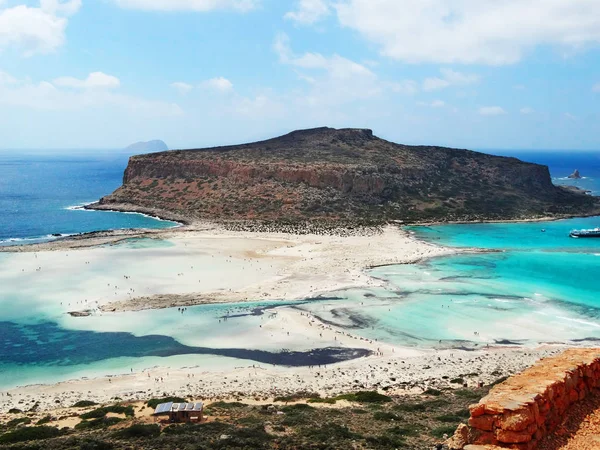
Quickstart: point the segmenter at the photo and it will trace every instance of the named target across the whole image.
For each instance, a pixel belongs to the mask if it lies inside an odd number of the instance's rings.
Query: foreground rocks
[[[572,406],[583,399],[600,386],[600,349],[569,349],[560,355],[545,359],[518,375],[512,377],[492,389],[489,394],[478,403],[470,406],[471,416],[467,425],[460,425],[450,444],[451,448],[463,448],[470,450],[505,448],[528,450],[536,449],[542,439],[553,432],[569,413]],[[477,447],[485,444],[488,447]]]

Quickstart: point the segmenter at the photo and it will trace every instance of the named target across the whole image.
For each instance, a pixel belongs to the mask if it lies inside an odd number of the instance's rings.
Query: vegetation
[[[118,414],[123,414],[128,417],[133,417],[135,413],[132,406],[111,405],[113,406],[101,407],[93,410],[87,413],[82,414],[79,416],[83,419],[93,419],[104,418],[107,414],[111,413]]]
[[[458,424],[468,419],[468,405],[487,393],[487,389],[463,389],[456,391],[446,390],[419,396],[392,397],[368,391],[334,397],[330,399],[302,398],[305,392],[292,396],[302,403],[290,403],[286,405],[250,405],[239,402],[216,402],[211,405],[210,421],[199,424],[173,424],[161,427],[144,418],[133,418],[133,407],[117,405],[98,408],[81,416],[84,420],[72,430],[65,431],[52,427],[19,425],[0,434],[0,447],[12,450],[69,450],[73,449],[94,450],[162,450],[166,448],[179,448],[183,450],[268,449],[345,449],[352,448],[429,450],[442,442],[444,435],[452,435]],[[348,400],[354,403],[345,407],[331,406],[333,401]],[[124,414],[124,418],[106,416],[109,412]],[[153,399],[157,404],[169,399]]]
[[[155,409],[159,404],[171,402],[178,403],[183,403],[187,402],[187,400],[179,397],[164,397],[166,398],[156,399],[152,399],[147,402],[147,406],[153,409]]]
[[[147,425],[141,424],[134,424],[134,425],[114,433],[115,437],[120,439],[143,438],[155,437],[160,435],[160,426],[156,424],[151,424]]]
[[[79,401],[73,405],[73,407],[78,408],[84,408],[94,406],[98,405],[97,404],[97,403],[93,401],[83,400],[81,401]]]
[[[52,438],[60,435],[61,431],[54,427],[44,426],[37,426],[33,427],[24,427],[4,434],[0,436],[0,444],[12,443],[46,439]]]

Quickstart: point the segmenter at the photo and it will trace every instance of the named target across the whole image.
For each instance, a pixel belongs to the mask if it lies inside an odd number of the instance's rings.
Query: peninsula
[[[379,224],[390,222],[513,220],[590,214],[600,211],[598,199],[553,184],[547,167],[510,158],[489,155],[472,151],[430,146],[410,146],[392,143],[374,136],[371,130],[318,128],[297,131],[269,140],[248,144],[202,149],[169,151],[136,156],[130,159],[121,187],[88,208],[144,212],[171,219],[193,222],[200,220],[223,221],[256,221],[298,223],[313,221],[360,224]]]

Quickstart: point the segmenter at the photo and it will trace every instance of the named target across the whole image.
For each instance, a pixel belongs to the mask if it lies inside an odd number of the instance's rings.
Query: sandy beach
[[[73,239],[4,250],[0,257],[0,284],[14,288],[22,296],[15,300],[53,317],[65,328],[87,328],[104,331],[123,331],[124,322],[129,332],[136,333],[135,317],[149,310],[222,302],[307,299],[350,288],[373,288],[386,282],[367,275],[366,269],[377,266],[409,263],[428,258],[452,254],[459,251],[418,241],[396,226],[388,226],[377,232],[356,233],[350,236],[236,232],[204,225],[167,231],[102,233],[87,239]],[[285,367],[215,356],[186,365],[184,356],[177,356],[177,368],[154,362],[151,366],[137,365],[128,370],[82,377],[57,383],[12,387],[0,394],[0,412],[15,407],[23,410],[37,402],[42,410],[67,406],[79,400],[92,400],[104,404],[112,399],[137,400],[169,394],[201,398],[268,398],[303,391],[329,395],[359,389],[381,389],[398,393],[419,393],[430,386],[462,387],[451,379],[463,378],[466,384],[488,383],[529,366],[539,358],[560,351],[560,346],[531,349],[502,347],[478,351],[414,349],[378,342],[320,321],[309,313],[291,308],[281,308],[274,314],[260,318],[260,325],[218,338],[201,337],[205,346],[279,349],[344,348],[369,350],[370,356],[321,367]],[[7,312],[7,319],[24,316],[23,305]],[[73,311],[88,316],[72,318]]]
[[[456,249],[445,248],[416,240],[397,227],[387,226],[379,232],[359,232],[352,236],[320,235],[298,235],[282,233],[260,233],[228,231],[215,225],[186,227],[169,231],[124,232],[104,233],[85,239],[70,239],[19,247],[0,248],[10,255],[10,267],[0,271],[0,279],[10,283],[30,284],[32,271],[38,286],[58,277],[77,275],[81,283],[70,282],[70,292],[61,291],[61,302],[66,312],[98,309],[102,311],[125,311],[195,305],[206,303],[273,299],[278,300],[304,299],[348,288],[377,286],[383,283],[365,274],[365,269],[377,266],[412,263],[422,259],[457,253]],[[131,248],[125,244],[137,239],[146,239],[147,248]],[[156,247],[151,244],[166,239],[168,246]]]

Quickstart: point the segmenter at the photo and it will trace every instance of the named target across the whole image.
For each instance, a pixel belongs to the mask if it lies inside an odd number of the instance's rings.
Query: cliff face
[[[513,158],[498,157],[465,150],[398,145],[375,137],[370,130],[320,128],[294,132],[278,138],[250,144],[206,149],[164,152],[132,157],[126,170],[122,187],[100,201],[101,207],[124,205],[167,212],[191,219],[214,219],[227,220],[250,219],[297,221],[311,219],[368,221],[403,220],[447,220],[510,219],[557,214],[582,214],[591,212],[597,206],[595,198],[553,186],[547,167],[523,162]]]

